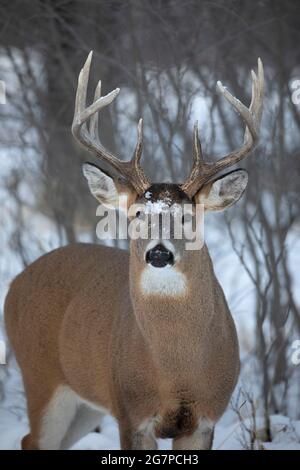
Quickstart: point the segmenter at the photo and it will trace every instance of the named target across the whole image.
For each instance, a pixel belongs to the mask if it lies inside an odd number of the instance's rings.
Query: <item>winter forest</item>
[[[121,90],[117,99],[101,112],[100,123],[101,140],[107,148],[128,160],[135,148],[138,121],[142,116],[144,125],[143,167],[154,182],[182,182],[191,170],[194,122],[198,119],[203,155],[213,161],[241,145],[244,135],[244,123],[215,88],[219,79],[234,96],[249,106],[251,99],[251,69],[257,70],[257,59],[262,58],[265,75],[265,95],[259,146],[240,164],[249,172],[249,182],[244,195],[237,204],[224,212],[209,213],[205,219],[205,241],[210,251],[216,275],[223,289],[238,332],[241,366],[239,380],[225,413],[216,426],[213,449],[300,449],[300,284],[298,271],[300,259],[300,4],[295,0],[224,1],[182,0],[22,0],[0,0],[0,191],[1,203],[0,236],[0,449],[20,449],[21,438],[28,432],[25,394],[19,369],[6,336],[2,312],[6,294],[13,278],[41,255],[61,246],[76,242],[104,243],[96,236],[97,204],[90,194],[81,167],[84,161],[96,162],[95,158],[77,144],[71,133],[78,74],[91,49],[93,53],[89,87],[89,101],[100,77],[104,95],[118,86]],[[120,449],[118,429],[114,418],[105,417],[99,431],[90,433],[75,445],[75,449]],[[111,240],[106,243],[128,249],[126,241]],[[159,440],[159,449],[170,449],[170,440]]]

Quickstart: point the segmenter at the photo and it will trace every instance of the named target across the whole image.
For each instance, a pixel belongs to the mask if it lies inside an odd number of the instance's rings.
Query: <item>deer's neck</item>
[[[159,269],[140,265],[132,252],[130,272],[131,296],[137,323],[153,358],[155,365],[166,374],[174,374],[177,370],[186,371],[186,365],[199,361],[199,355],[205,346],[206,340],[211,323],[214,319],[215,305],[215,290],[219,288],[214,274],[212,265],[207,248],[203,247],[200,252],[192,252],[184,264],[180,264],[176,267]]]

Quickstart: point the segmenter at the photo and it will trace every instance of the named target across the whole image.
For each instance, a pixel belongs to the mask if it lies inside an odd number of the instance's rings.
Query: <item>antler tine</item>
[[[99,140],[99,117],[98,113],[96,113],[91,116],[90,120],[90,124],[89,131],[91,135],[94,139]],[[94,102],[98,100],[101,96],[101,80],[100,80],[97,85],[94,96]]]
[[[194,125],[193,138],[193,165],[191,171],[189,180],[192,181],[196,180],[201,174],[205,166],[199,134],[198,121],[196,121]],[[184,190],[184,185],[182,185],[182,186]]]
[[[143,122],[142,118],[141,118],[138,123],[137,140],[137,142],[133,158],[136,165],[138,165],[140,161],[142,153],[143,141]]]
[[[248,155],[251,150],[255,147],[258,142],[262,112],[264,88],[264,74],[262,61],[258,58],[258,74],[256,75],[254,71],[251,72],[252,78],[252,97],[250,107],[248,108],[236,98],[223,86],[221,82],[217,82],[218,89],[226,99],[238,113],[242,118],[246,125],[244,143],[241,148],[237,149],[214,163],[203,162],[203,159],[198,161],[198,169],[196,172],[194,167],[188,180],[181,185],[182,189],[191,197],[209,180],[218,173],[224,169],[234,165]],[[194,132],[194,147],[195,145],[195,130]]]
[[[193,136],[194,144],[194,164],[201,164],[203,161],[203,157],[201,143],[199,136],[199,132],[198,121],[196,121],[194,125],[194,132]]]
[[[75,103],[75,108],[72,129],[73,136],[86,148],[90,151],[94,152],[100,159],[108,164],[125,177],[127,181],[131,183],[138,193],[141,194],[149,187],[150,183],[139,164],[142,151],[142,122],[140,121],[138,129],[138,140],[135,152],[131,161],[123,161],[118,158],[107,150],[100,142],[98,131],[98,112],[113,101],[121,90],[117,88],[101,98],[101,82],[99,81],[95,91],[94,100],[91,105],[86,106],[87,91],[92,55],[91,51],[79,75]],[[89,120],[89,128],[87,125]]]
[[[143,121],[141,118],[138,123],[137,136],[137,142],[133,157],[131,161],[130,160],[132,174],[137,178],[142,188],[142,193],[151,185],[140,165],[141,155],[142,157],[143,141]]]
[[[262,110],[264,87],[264,73],[263,66],[262,62],[260,58],[258,58],[258,74],[257,76],[253,70],[251,71],[252,79],[252,98],[250,106],[250,110],[256,122],[257,140],[259,139],[259,134],[260,126],[262,115]],[[247,126],[245,134],[245,140],[250,137],[248,128]]]
[[[81,70],[79,74],[78,81],[78,85],[76,93],[75,104],[74,118],[72,126],[72,130],[75,123],[75,117],[77,117],[84,109],[86,104],[87,86],[90,67],[91,63],[92,55],[92,51],[90,51],[83,68]]]

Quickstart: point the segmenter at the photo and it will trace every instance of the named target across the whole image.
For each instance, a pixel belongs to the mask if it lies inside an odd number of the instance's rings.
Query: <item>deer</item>
[[[22,374],[27,403],[30,431],[22,440],[21,449],[68,449],[97,426],[104,414],[111,414],[118,423],[121,449],[157,449],[157,439],[171,439],[173,450],[187,449],[207,450],[212,448],[215,425],[226,410],[239,376],[240,366],[238,338],[234,322],[221,287],[217,279],[206,243],[199,250],[185,250],[185,239],[176,239],[171,232],[169,239],[131,239],[129,251],[99,244],[76,243],[59,248],[40,257],[13,280],[5,301],[5,318],[6,330]],[[241,117],[245,125],[244,141],[239,148],[216,160],[204,158],[196,122],[193,133],[193,164],[189,177],[182,183],[152,183],[141,167],[143,141],[142,120],[139,121],[136,147],[132,159],[126,161],[107,150],[101,143],[99,136],[99,111],[110,104],[120,92],[118,88],[102,97],[100,80],[97,86],[92,104],[86,105],[92,51],[79,74],[72,131],[76,141],[99,158],[99,166],[89,163],[83,164],[83,172],[92,195],[105,207],[126,209],[137,203],[164,201],[168,211],[175,204],[203,205],[204,212],[225,210],[240,199],[248,184],[248,172],[240,168],[223,173],[250,154],[259,141],[264,89],[263,65],[259,58],[257,72],[252,71],[252,98],[249,108],[239,101],[219,81],[217,85],[221,94]],[[139,210],[132,218],[140,217]]]

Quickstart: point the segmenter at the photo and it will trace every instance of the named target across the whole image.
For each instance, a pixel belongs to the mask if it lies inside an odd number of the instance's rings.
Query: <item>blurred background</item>
[[[193,122],[199,120],[203,151],[207,158],[216,159],[243,143],[244,124],[215,89],[218,79],[236,96],[248,106],[251,98],[251,69],[257,67],[257,58],[261,56],[265,69],[266,92],[260,146],[241,166],[247,168],[250,177],[247,192],[239,203],[224,214],[208,214],[205,225],[205,236],[218,277],[223,287],[238,329],[242,362],[241,378],[229,408],[217,429],[214,448],[300,448],[300,358],[295,341],[300,339],[300,295],[299,286],[300,238],[300,3],[295,0],[260,0],[255,2],[238,0],[124,0],[0,0],[0,78],[2,90],[0,109],[0,187],[1,207],[0,230],[0,339],[5,340],[2,316],[2,306],[10,282],[15,275],[40,255],[58,246],[77,241],[97,241],[95,232],[97,203],[90,195],[81,170],[82,161],[94,159],[77,146],[70,133],[78,74],[90,50],[95,50],[90,79],[90,99],[100,77],[104,94],[116,87],[121,87],[121,93],[115,102],[101,113],[100,124],[101,139],[107,147],[125,159],[131,158],[135,146],[138,118],[144,118],[144,142],[143,166],[153,181],[183,181],[191,168]],[[19,448],[19,439],[26,431],[26,406],[18,369],[8,345],[6,365],[0,365],[0,448]],[[76,448],[118,448],[115,423],[107,421],[100,435],[90,436]]]

